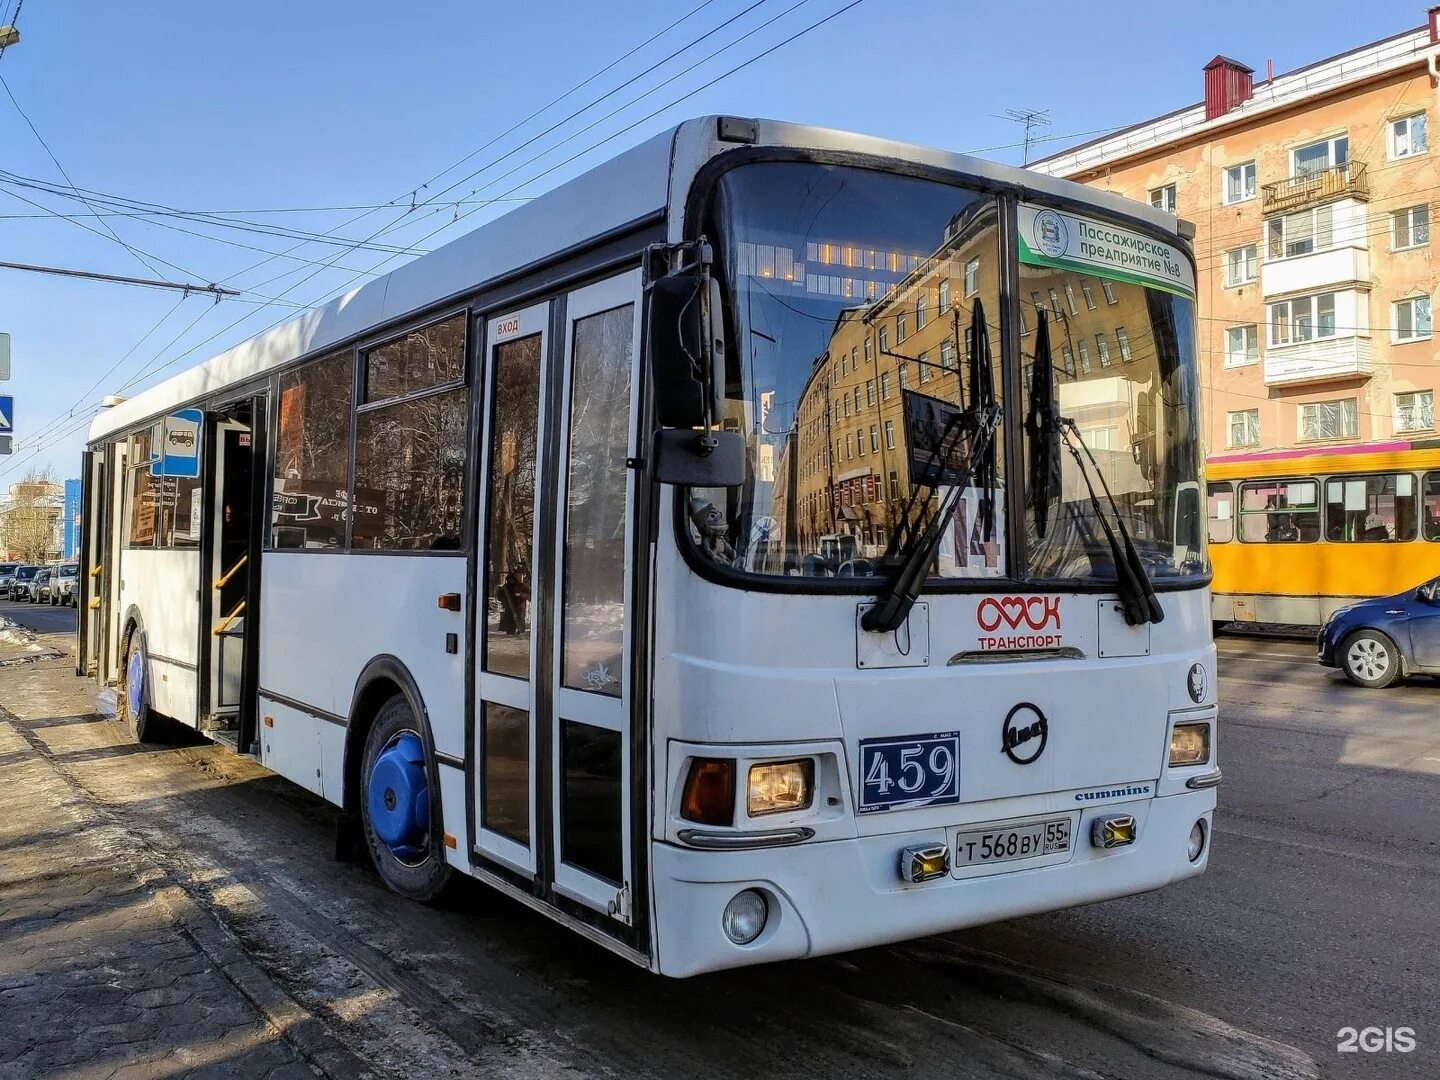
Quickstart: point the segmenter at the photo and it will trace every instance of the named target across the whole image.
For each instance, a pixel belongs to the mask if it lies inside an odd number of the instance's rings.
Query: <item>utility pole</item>
[[[1033,144],[1038,140],[1035,133],[1039,128],[1051,125],[1049,110],[1017,109],[1006,109],[1003,114],[991,114],[997,118],[1005,119],[1024,126],[1022,165],[1027,165]]]

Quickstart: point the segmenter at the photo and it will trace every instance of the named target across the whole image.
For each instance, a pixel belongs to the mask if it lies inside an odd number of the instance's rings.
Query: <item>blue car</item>
[[[1355,685],[1377,689],[1387,687],[1399,678],[1413,674],[1440,674],[1440,577],[1392,596],[1362,601],[1335,611],[1318,635],[1318,660],[1321,665],[1340,668]]]

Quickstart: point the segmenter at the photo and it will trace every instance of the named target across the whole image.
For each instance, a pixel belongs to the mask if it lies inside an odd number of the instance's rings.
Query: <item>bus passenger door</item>
[[[546,618],[544,582],[535,575],[542,549],[536,525],[541,513],[541,490],[537,481],[544,440],[550,304],[544,303],[488,321],[485,334],[483,452],[476,601],[475,754],[475,847],[478,855],[522,878],[542,896],[544,887],[537,887],[537,787],[542,706],[535,688],[548,684],[537,645],[547,639],[534,626]]]
[[[632,918],[631,784],[632,754],[630,703],[631,619],[625,617],[633,570],[630,559],[634,474],[627,462],[635,456],[631,419],[634,412],[632,364],[638,350],[641,280],[637,269],[571,293],[567,299],[554,526],[556,616],[553,629],[553,684],[554,716],[548,740],[551,749],[551,828],[553,889],[561,895],[628,925]]]

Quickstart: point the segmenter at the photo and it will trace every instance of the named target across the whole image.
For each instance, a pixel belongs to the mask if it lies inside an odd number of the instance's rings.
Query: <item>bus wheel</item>
[[[117,715],[133,738],[140,743],[159,741],[161,721],[153,712],[150,702],[150,688],[148,682],[148,667],[143,632],[137,629],[130,636],[117,694]]]
[[[366,841],[379,874],[392,890],[412,900],[428,903],[438,898],[453,877],[453,870],[444,860],[436,834],[423,739],[417,719],[404,696],[395,696],[382,706],[367,737],[363,764],[361,806]]]
[[[1341,666],[1346,676],[1354,683],[1363,687],[1379,689],[1389,687],[1401,674],[1401,661],[1397,649],[1385,635],[1369,630],[1361,630],[1346,640],[1341,649]]]

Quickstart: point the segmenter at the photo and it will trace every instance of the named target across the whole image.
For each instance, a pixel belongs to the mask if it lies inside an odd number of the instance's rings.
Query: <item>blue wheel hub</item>
[[[374,761],[367,787],[367,798],[370,818],[375,834],[394,856],[404,862],[417,862],[427,856],[430,819],[428,784],[422,741],[414,733],[404,732],[397,736]]]
[[[130,716],[134,717],[139,714],[144,698],[144,687],[145,667],[142,649],[132,649],[128,661],[126,671],[126,686],[127,704]]]

